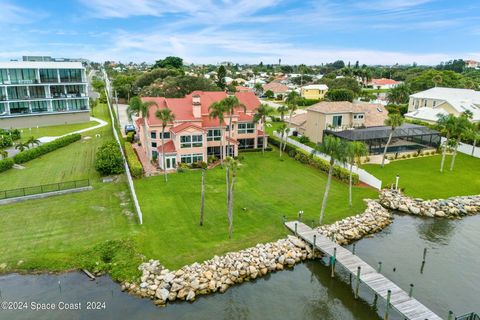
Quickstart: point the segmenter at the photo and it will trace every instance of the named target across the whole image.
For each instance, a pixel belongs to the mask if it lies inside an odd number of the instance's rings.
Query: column
[[[55,69],[57,70],[57,78],[59,84],[61,82],[60,77],[59,69]]]
[[[35,69],[36,71],[36,76],[37,82],[35,83],[41,83],[41,81],[39,69]]]

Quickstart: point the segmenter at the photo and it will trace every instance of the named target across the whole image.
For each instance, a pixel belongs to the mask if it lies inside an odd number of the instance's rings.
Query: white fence
[[[379,190],[382,188],[382,181],[366,171],[353,165],[352,171],[357,174],[358,174],[360,181],[373,187]],[[308,146],[303,144],[296,140],[290,138],[286,138],[287,142],[303,150],[308,153],[312,153],[316,156],[326,161],[330,161],[330,156],[319,152]],[[346,169],[349,170],[349,166],[345,164],[336,162],[336,166],[337,165]],[[273,135],[278,138],[281,138],[280,134],[274,131]]]
[[[480,158],[480,147],[476,147],[472,156],[473,146],[468,144],[462,143],[461,142],[458,148],[458,152],[459,152],[478,158]],[[447,138],[442,137],[441,140],[442,143],[444,143],[446,139]]]
[[[135,208],[139,219],[139,223],[143,225],[143,215],[139,203],[136,193],[133,181],[127,161],[119,138],[117,132],[115,128],[115,123],[116,119],[114,119],[111,103],[112,92],[111,87],[110,81],[106,72],[103,68],[103,77],[105,81],[105,90],[107,97],[107,102],[111,120],[113,133],[116,140],[120,149],[124,163],[125,172],[126,174],[128,183],[134,203]]]

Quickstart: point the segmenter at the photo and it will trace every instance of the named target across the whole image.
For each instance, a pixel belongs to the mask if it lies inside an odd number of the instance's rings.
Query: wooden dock
[[[364,283],[377,295],[387,300],[388,291],[390,290],[390,307],[396,310],[407,319],[412,320],[443,320],[438,316],[414,298],[409,296],[408,294],[394,283],[378,272],[359,257],[354,254],[303,223],[296,221],[285,222],[286,227],[302,239],[313,246],[314,242],[314,234],[315,236],[315,249],[329,256],[334,256],[334,248],[336,248],[335,261],[343,266],[356,277],[358,270],[360,266],[360,283]]]

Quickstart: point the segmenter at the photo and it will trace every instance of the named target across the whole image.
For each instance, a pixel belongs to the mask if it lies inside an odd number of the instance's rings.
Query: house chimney
[[[192,110],[194,118],[201,118],[201,102],[200,95],[196,94],[192,95]]]

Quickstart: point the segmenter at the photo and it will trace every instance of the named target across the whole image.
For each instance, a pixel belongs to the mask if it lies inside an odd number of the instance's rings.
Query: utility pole
[[[117,92],[115,89],[115,99],[116,107],[117,119],[118,127],[120,127],[120,123],[119,114],[118,101]]]

